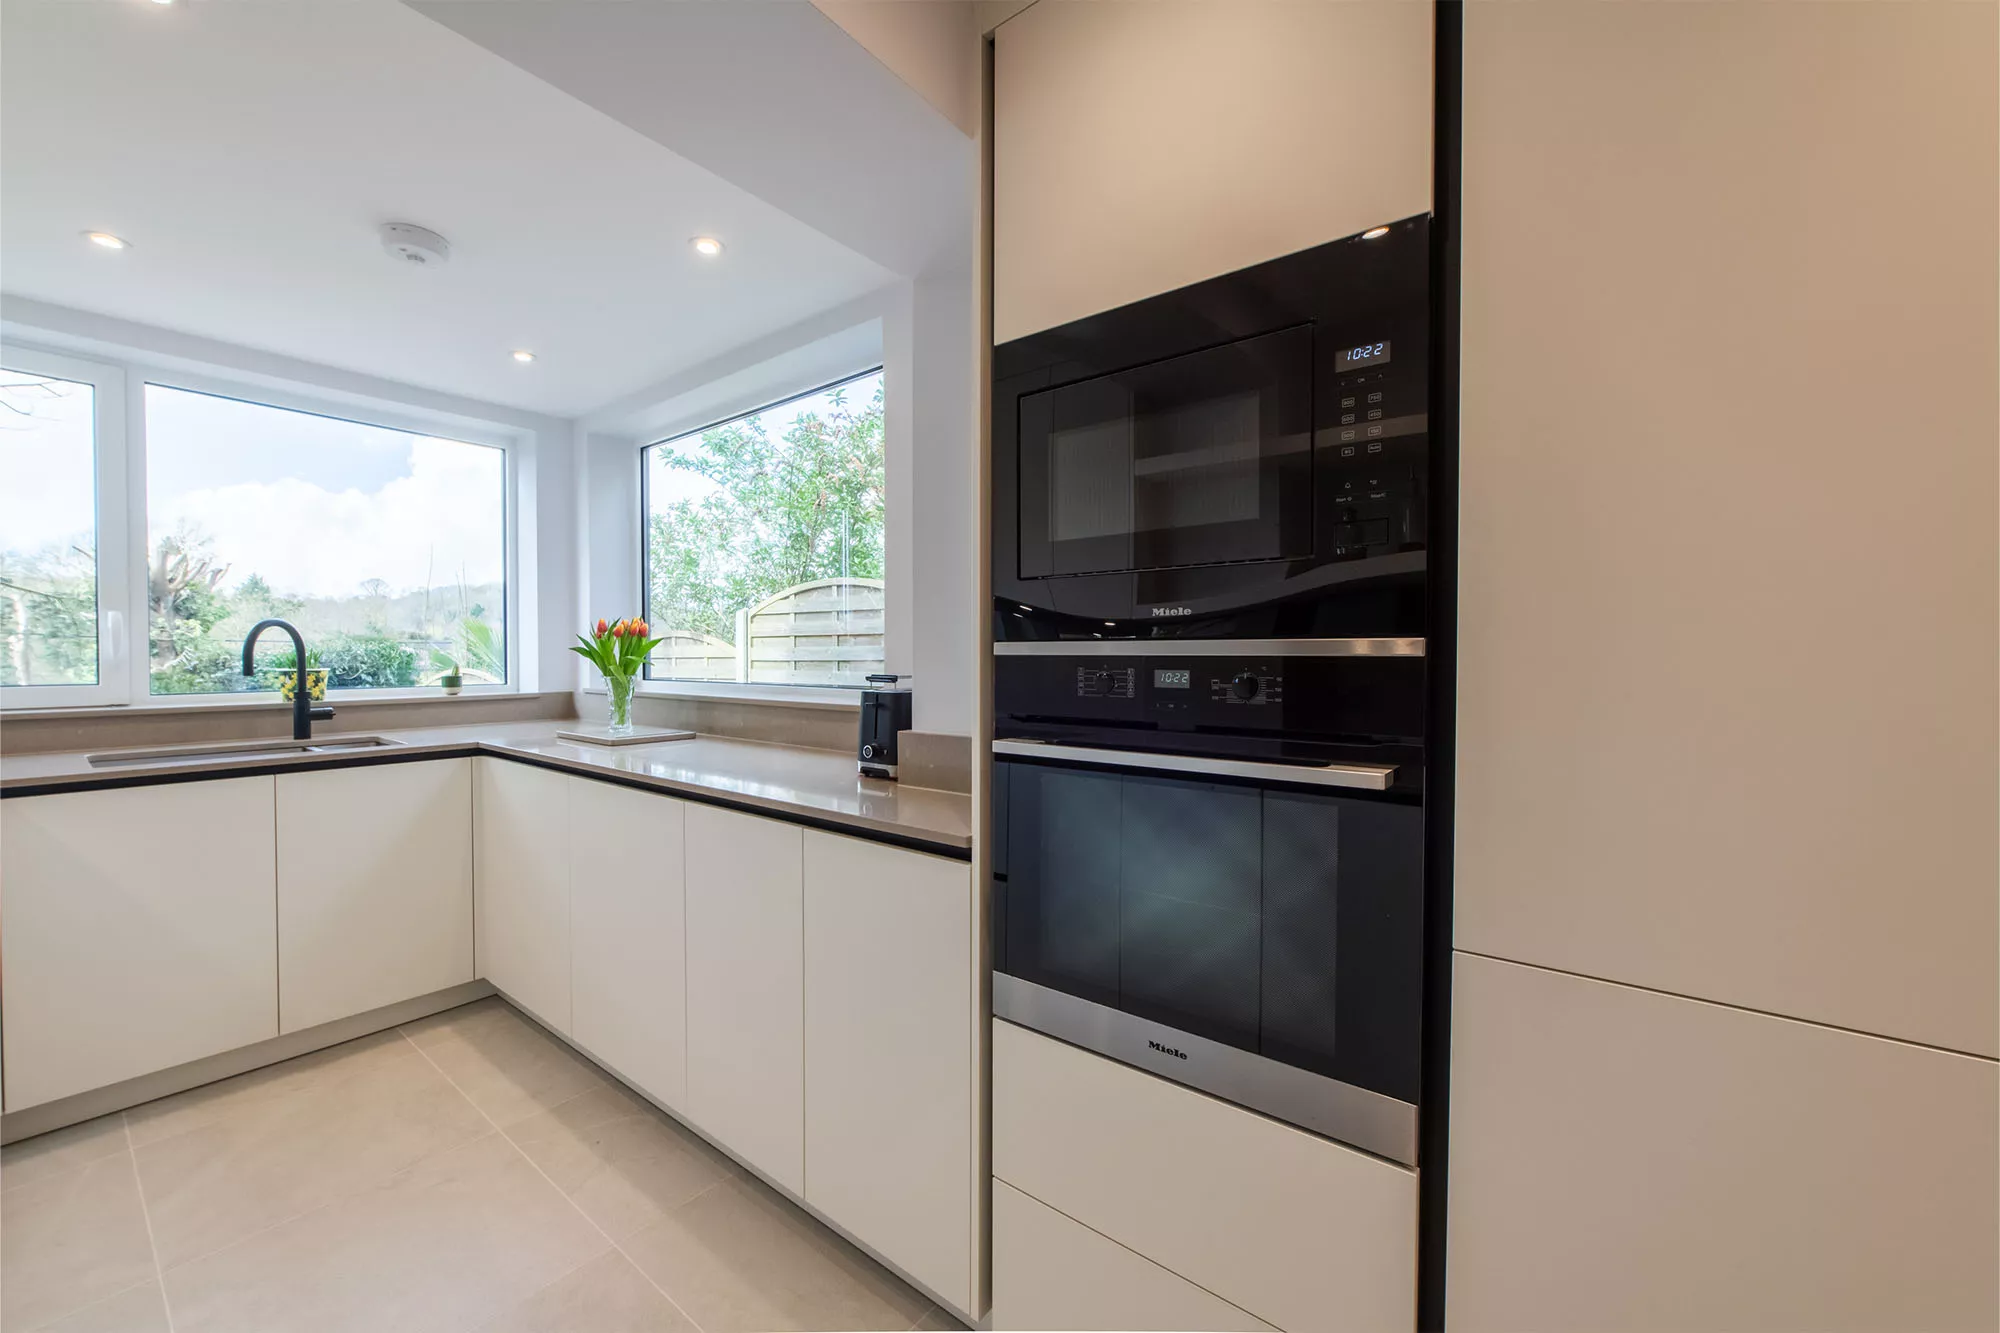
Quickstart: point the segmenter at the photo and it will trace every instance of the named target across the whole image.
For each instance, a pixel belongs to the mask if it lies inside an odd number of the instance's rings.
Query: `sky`
[[[327,597],[354,595],[365,580],[382,579],[394,593],[457,583],[496,583],[504,578],[504,456],[500,450],[148,384],[145,391],[149,543],[186,527],[210,536],[217,560],[230,566],[221,588],[232,589],[255,572],[282,594]],[[0,548],[24,553],[89,532],[94,502],[91,387],[72,383],[30,384],[28,376],[0,375]]]

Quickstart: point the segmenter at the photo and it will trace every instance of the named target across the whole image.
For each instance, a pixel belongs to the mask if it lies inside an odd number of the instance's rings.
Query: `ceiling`
[[[702,164],[664,145],[675,129],[663,110],[690,111],[687,88],[620,93],[620,109],[647,111],[636,129],[397,0],[285,3],[8,0],[0,49],[0,291],[532,411],[569,417],[880,287],[929,241],[883,224],[879,205],[847,203],[829,214],[849,245],[800,220],[814,193],[873,198],[873,126],[850,115],[830,117],[849,138],[841,160],[818,163],[808,191],[756,189],[792,149],[692,126]],[[633,80],[656,89],[681,66],[708,107],[693,119],[732,124],[731,89],[693,74],[703,63],[782,73],[817,50],[854,99],[907,127],[898,143],[929,144],[920,116],[954,129],[809,5],[736,3],[531,7],[544,10],[683,11],[706,47],[599,71],[571,59],[561,73],[582,88]],[[419,270],[385,255],[375,229],[394,220],[438,230],[453,244],[445,267]],[[903,205],[963,218],[956,183]],[[903,247],[863,254],[871,216]],[[91,228],[126,237],[130,250],[109,253],[82,240]],[[697,234],[722,238],[723,256],[706,261],[687,244]],[[783,124],[762,111],[744,118],[783,140]],[[537,353],[530,366],[511,360],[516,347]],[[783,48],[759,54],[774,30]]]

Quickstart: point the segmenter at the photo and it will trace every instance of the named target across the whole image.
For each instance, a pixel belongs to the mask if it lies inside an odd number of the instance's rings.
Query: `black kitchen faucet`
[[[257,640],[264,630],[275,628],[282,630],[290,637],[294,645],[295,681],[293,696],[293,740],[307,740],[311,738],[311,721],[332,718],[335,711],[330,707],[313,708],[310,703],[309,672],[305,644],[300,631],[287,620],[271,618],[259,622],[251,628],[244,642],[242,672],[247,678],[254,675],[254,651]]]

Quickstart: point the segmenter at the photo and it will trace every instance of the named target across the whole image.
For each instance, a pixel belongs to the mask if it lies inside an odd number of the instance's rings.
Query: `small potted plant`
[[[313,702],[323,702],[326,696],[329,672],[321,666],[318,650],[309,648],[306,655],[307,698]],[[295,699],[298,673],[295,653],[288,652],[280,660],[277,683],[281,698],[288,703]]]
[[[647,657],[664,639],[648,637],[649,627],[643,619],[631,618],[609,624],[603,619],[597,620],[593,634],[579,634],[580,645],[569,649],[592,663],[603,676],[609,699],[609,733],[613,736],[629,736],[633,730],[630,713],[633,694]]]
[[[457,696],[461,691],[464,683],[460,664],[456,660],[447,658],[447,668],[439,677],[438,681],[447,696]]]

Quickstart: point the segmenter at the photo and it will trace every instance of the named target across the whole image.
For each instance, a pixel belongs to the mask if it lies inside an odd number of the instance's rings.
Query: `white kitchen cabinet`
[[[278,894],[277,929],[280,1031],[289,1033],[471,981],[476,976],[473,937],[472,760],[464,758],[279,774],[276,783]]]
[[[1018,1330],[1205,1330],[1268,1333],[1270,1325],[997,1179],[993,1184],[993,1288],[989,1327],[1009,1333]]]
[[[573,1037],[579,1045],[658,1101],[679,1109],[686,1105],[686,1040],[683,801],[573,776],[569,781],[572,1009]]]
[[[1145,4],[1037,4],[997,27],[993,57],[992,320],[996,344],[1431,209],[1434,38],[1432,7],[1386,0],[1314,5],[1273,0],[1153,0]]]
[[[278,1036],[274,790],[271,776],[13,798],[0,803],[0,1016],[4,1023],[5,1109],[12,1112]]]
[[[692,803],[686,806],[687,1107],[690,1118],[740,1158],[796,1194],[804,1193],[803,868],[801,827]]]
[[[1288,1331],[1411,1329],[1415,1319],[1417,1173],[1005,1021],[992,1023],[992,1175],[1262,1320]],[[996,1287],[1037,1282],[1035,1273],[995,1274]]]
[[[1991,1061],[1461,953],[1453,966],[1447,1326],[1475,1330],[1566,1330],[1811,1329],[1819,1331],[1993,1329],[2000,1320],[1995,1276],[2000,1069]]]
[[[805,1199],[962,1311],[973,1312],[976,1300],[976,1042],[979,1007],[969,865],[965,863],[816,831],[804,833]]]
[[[479,974],[549,1027],[567,1035],[571,1030],[570,865],[567,774],[505,760],[481,758],[477,768],[475,879],[475,921]]]

